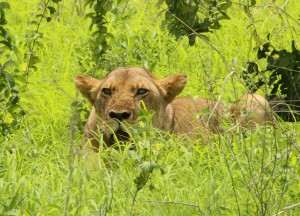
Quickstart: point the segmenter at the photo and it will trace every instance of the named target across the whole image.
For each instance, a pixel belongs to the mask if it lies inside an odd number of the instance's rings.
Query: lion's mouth
[[[114,144],[118,141],[128,141],[129,137],[129,134],[122,129],[120,127],[115,133],[110,136],[109,145],[113,145]]]

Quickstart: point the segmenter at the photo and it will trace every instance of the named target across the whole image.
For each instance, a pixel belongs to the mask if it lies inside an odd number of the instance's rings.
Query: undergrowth
[[[177,41],[159,23],[165,18],[159,14],[163,9],[150,1],[145,4],[138,1],[128,1],[122,15],[106,14],[107,27],[112,35],[108,40],[112,49],[106,53],[102,68],[98,68],[92,60],[92,53],[87,46],[91,38],[90,21],[81,14],[85,11],[89,13],[90,8],[82,8],[81,1],[65,0],[54,6],[57,11],[50,22],[43,21],[38,30],[44,36],[39,38],[34,53],[40,60],[29,73],[26,87],[21,80],[16,83],[20,89],[20,103],[26,112],[23,126],[1,140],[0,151],[0,215],[274,215],[278,213],[285,215],[299,215],[300,185],[299,123],[291,123],[279,122],[276,128],[258,126],[256,130],[251,132],[243,132],[237,127],[225,135],[213,135],[206,145],[202,141],[167,134],[152,127],[148,112],[141,113],[141,126],[130,131],[132,139],[127,143],[117,143],[114,148],[106,148],[101,141],[101,151],[88,157],[83,157],[77,153],[81,146],[84,122],[91,107],[76,92],[73,82],[74,76],[78,74],[88,74],[101,78],[111,69],[117,66],[131,65],[148,67],[157,77],[163,77],[179,72],[186,73],[189,78],[188,85],[182,95],[215,98],[227,105],[248,91],[239,77],[248,60],[254,58],[257,53],[252,51],[256,46],[251,22],[238,4],[228,11],[234,22],[224,21],[221,29],[209,35],[210,41],[226,58],[227,62],[233,62],[233,70],[229,70],[220,55],[204,42],[197,40],[194,47],[189,47],[187,37]],[[18,55],[11,56],[20,66],[20,72],[26,72],[28,61],[26,57],[28,36],[36,26],[31,23],[37,13],[39,0],[10,2],[11,9],[6,11],[7,27],[18,50]],[[279,49],[288,47],[293,35],[286,31],[292,24],[259,3],[254,14],[257,21],[261,21],[261,26],[256,30],[261,35],[267,35],[267,29],[272,29],[273,41]],[[292,16],[297,17],[298,5],[295,1],[289,1],[285,8]],[[225,124],[228,130],[233,126]]]

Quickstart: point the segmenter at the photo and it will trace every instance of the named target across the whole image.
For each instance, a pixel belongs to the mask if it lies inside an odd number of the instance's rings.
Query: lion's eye
[[[144,95],[149,92],[148,90],[143,88],[139,88],[136,93],[136,95]]]
[[[110,96],[112,93],[111,89],[107,88],[103,88],[102,90],[102,94],[105,96]]]

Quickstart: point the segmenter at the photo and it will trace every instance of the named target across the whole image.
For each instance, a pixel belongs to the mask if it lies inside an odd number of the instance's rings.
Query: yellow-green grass
[[[35,49],[35,53],[42,61],[36,65],[37,70],[30,70],[27,87],[20,86],[21,96],[21,104],[27,112],[23,127],[5,139],[0,147],[0,211],[2,215],[179,215],[274,215],[284,207],[299,203],[300,197],[300,155],[290,142],[300,143],[299,135],[300,127],[298,123],[280,123],[279,128],[266,127],[258,127],[256,131],[244,135],[240,131],[234,130],[226,136],[214,135],[206,145],[200,140],[191,140],[178,137],[167,137],[146,127],[142,136],[137,132],[132,132],[133,140],[121,151],[112,148],[103,150],[93,158],[84,159],[72,152],[73,148],[81,145],[82,133],[82,126],[74,123],[77,111],[71,103],[83,99],[75,90],[73,79],[75,75],[89,72],[95,66],[91,59],[92,53],[87,47],[93,33],[89,30],[90,20],[78,15],[73,1],[67,0],[59,4],[59,14],[54,16],[51,22],[42,22],[39,30],[43,35]],[[233,58],[237,60],[233,68],[228,68],[219,53],[202,40],[197,40],[196,45],[190,48],[187,38],[177,41],[160,25],[164,17],[162,11],[165,6],[157,7],[153,1],[144,2],[134,0],[129,2],[123,14],[107,14],[108,28],[113,37],[108,39],[113,49],[105,55],[104,67],[93,74],[100,77],[113,67],[127,65],[144,66],[150,69],[160,78],[179,72],[188,74],[189,82],[182,95],[216,98],[221,96],[221,101],[226,104],[248,91],[239,79],[243,67],[247,66],[246,62],[255,60],[255,53],[256,42],[253,37],[253,26],[240,5],[234,4],[229,11],[230,20],[221,22],[223,28],[209,35],[210,41],[231,65]],[[256,29],[264,41],[269,31],[273,42],[277,49],[289,48],[292,38],[299,44],[299,25],[283,13],[258,1],[259,7],[253,11]],[[22,57],[27,51],[25,44],[27,34],[37,28],[29,23],[37,19],[32,15],[37,12],[39,0],[31,1],[11,1],[11,10],[6,10],[8,30],[15,40],[20,56],[12,56],[20,65],[21,71],[25,71],[27,63]],[[136,179],[146,173],[150,162],[157,164],[144,186],[137,191]],[[300,8],[296,1],[289,1],[284,9],[293,17],[297,19]],[[285,215],[300,215],[300,206],[286,211]],[[111,161],[111,168],[105,168],[105,160]],[[89,164],[95,164],[100,168],[94,171]],[[277,5],[283,6],[284,1],[276,1]],[[266,64],[260,61],[261,68]],[[292,26],[296,31],[291,34]],[[224,127],[230,128],[224,121]],[[132,144],[137,149],[131,150]]]

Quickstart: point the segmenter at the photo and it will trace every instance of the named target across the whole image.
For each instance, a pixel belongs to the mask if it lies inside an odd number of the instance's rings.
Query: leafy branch
[[[15,66],[17,66],[17,63],[11,60],[10,54],[5,55],[7,50],[14,52],[18,52],[14,48],[13,43],[13,39],[4,27],[8,23],[5,17],[5,13],[4,9],[10,9],[10,5],[6,2],[1,2],[0,5],[0,57],[4,56],[3,57],[7,59],[5,62],[0,62],[0,129],[2,137],[12,133],[16,129],[20,128],[20,123],[22,119],[26,112],[19,104],[20,99],[19,96],[19,92],[16,87],[16,83],[13,76],[12,77],[12,72],[8,72],[9,70],[13,71]]]
[[[26,113],[26,112],[19,103],[20,102],[19,91],[17,87],[16,77],[18,76],[18,80],[27,84],[28,80],[29,70],[32,68],[36,69],[34,65],[40,61],[39,57],[34,54],[34,48],[37,43],[38,39],[42,37],[42,35],[39,31],[42,20],[46,18],[47,22],[51,21],[51,17],[56,11],[54,7],[50,6],[50,2],[57,3],[62,0],[49,0],[45,3],[38,4],[41,10],[42,8],[42,13],[36,16],[40,18],[38,22],[34,21],[31,23],[37,25],[37,29],[27,36],[28,40],[27,42],[28,50],[27,54],[25,54],[25,60],[27,59],[28,64],[25,73],[25,82],[24,80],[24,76],[19,76],[20,71],[18,63],[12,59],[14,54],[17,55],[18,51],[14,45],[14,40],[5,28],[7,21],[5,17],[5,9],[10,9],[10,5],[6,2],[0,2],[0,55],[1,59],[6,59],[4,62],[0,61],[0,130],[3,137],[8,135],[20,128],[23,117]]]
[[[147,144],[148,150],[146,154],[141,158],[138,159],[139,167],[140,171],[138,176],[136,177],[134,181],[136,188],[136,189],[133,195],[132,208],[133,209],[136,202],[136,199],[139,191],[143,189],[149,180],[154,170],[156,169],[160,170],[160,171],[162,175],[164,174],[164,170],[162,166],[157,163],[157,158],[153,159],[152,141],[158,139],[156,138],[157,134],[154,133],[152,122],[153,115],[156,113],[152,112],[148,112],[144,103],[142,103],[143,109],[139,110],[139,115],[138,119],[140,122],[140,126],[142,126],[138,129],[137,133],[142,134],[144,134],[144,138]],[[151,186],[150,184],[150,188],[154,186],[153,185]],[[150,160],[145,160],[148,158]]]
[[[56,13],[56,9],[52,6],[50,6],[51,1],[52,2],[58,4],[58,3],[63,0],[47,0],[47,2],[45,3],[40,3],[39,5],[39,9],[43,11],[41,13],[37,15],[38,21],[32,21],[31,24],[37,25],[36,29],[28,36],[29,40],[28,45],[28,51],[26,56],[24,57],[28,59],[27,68],[25,72],[26,79],[26,83],[28,83],[28,78],[30,69],[32,69],[36,70],[35,64],[36,64],[40,62],[40,58],[36,55],[35,56],[34,48],[37,43],[38,39],[42,38],[43,34],[39,32],[41,24],[44,19],[48,22],[52,21],[51,20],[51,16]]]
[[[93,51],[93,59],[96,63],[100,63],[102,57],[110,48],[110,46],[107,41],[107,38],[112,37],[112,36],[108,31],[106,27],[107,21],[105,18],[105,16],[107,12],[112,10],[114,1],[110,0],[86,0],[86,5],[89,5],[94,11],[90,13],[87,14],[86,17],[90,18],[92,22],[90,28],[91,30],[95,25],[96,29],[92,34],[92,38],[90,43],[92,51]]]
[[[190,1],[184,0],[166,0],[166,2],[168,9],[165,15],[166,18],[163,24],[167,25],[167,26],[171,35],[172,33],[178,40],[184,36],[188,36],[190,46],[194,45],[196,40],[197,34],[205,38],[208,42],[208,37],[202,34],[203,33],[212,32],[212,30],[216,30],[221,28],[220,20],[229,19],[231,18],[226,14],[226,10],[232,5],[231,0],[207,0],[203,1],[195,0]]]

